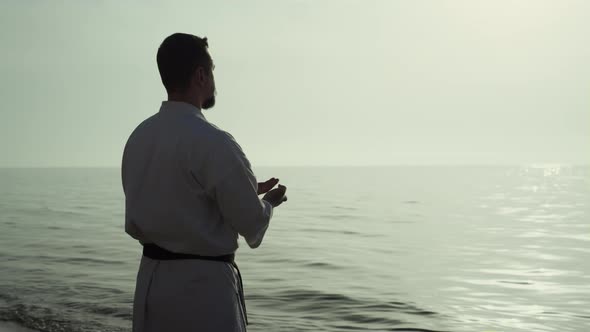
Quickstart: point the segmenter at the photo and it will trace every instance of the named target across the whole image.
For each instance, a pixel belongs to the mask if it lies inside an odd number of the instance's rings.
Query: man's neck
[[[200,104],[196,98],[191,98],[183,95],[175,94],[169,94],[167,100],[169,101],[184,102],[192,105],[200,109],[201,109],[201,105]]]

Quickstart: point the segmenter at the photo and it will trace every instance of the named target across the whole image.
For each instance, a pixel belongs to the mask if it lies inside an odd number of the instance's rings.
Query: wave
[[[0,321],[12,322],[29,329],[46,332],[77,332],[81,331],[96,332],[128,332],[130,329],[130,322],[129,327],[121,326],[126,324],[123,322],[113,323],[114,318],[112,314],[95,314],[79,315],[79,313],[71,313],[71,311],[57,309],[40,305],[32,305],[20,303],[0,308]],[[81,318],[74,318],[77,314]],[[97,311],[101,311],[99,307]]]
[[[262,306],[269,309],[279,307],[283,308],[287,307],[291,313],[300,313],[302,318],[326,321],[328,315],[331,322],[338,322],[337,326],[330,326],[334,328],[349,327],[356,330],[363,330],[365,326],[381,327],[390,330],[435,331],[426,329],[412,328],[400,328],[396,330],[395,326],[406,325],[416,325],[409,321],[401,318],[416,315],[426,318],[430,316],[439,318],[440,314],[436,312],[424,309],[410,303],[394,301],[380,303],[336,293],[323,292],[309,289],[290,289],[267,295],[256,295],[248,296],[252,301],[256,301],[257,306]]]
[[[37,216],[45,218],[52,216],[60,217],[85,216],[89,216],[93,215],[92,213],[72,210],[66,209],[60,209],[54,208],[47,206],[35,206],[33,207],[7,207],[2,209],[4,214],[15,214],[21,216]]]

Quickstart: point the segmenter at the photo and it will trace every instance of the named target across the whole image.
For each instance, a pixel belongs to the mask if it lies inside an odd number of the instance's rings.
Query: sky
[[[164,38],[178,31],[207,37],[216,69],[217,105],[203,112],[207,120],[232,134],[254,166],[312,166],[504,164],[590,164],[590,5],[589,1],[500,0],[398,1],[392,0],[324,1],[50,1],[2,0],[0,12],[0,167],[120,167],[123,148],[129,135],[140,122],[157,112],[167,96],[157,71],[156,52]]]

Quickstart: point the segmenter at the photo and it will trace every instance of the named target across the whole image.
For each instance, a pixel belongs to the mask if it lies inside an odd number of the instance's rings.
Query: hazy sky
[[[166,95],[156,65],[156,50],[165,37],[178,31],[209,37],[210,51],[216,64],[217,106],[203,112],[209,121],[233,134],[254,166],[295,165],[581,163],[590,163],[590,2],[556,0],[364,1],[43,1],[3,0],[0,5],[0,167],[37,166],[119,166],[123,148],[130,133],[141,121],[157,112]]]

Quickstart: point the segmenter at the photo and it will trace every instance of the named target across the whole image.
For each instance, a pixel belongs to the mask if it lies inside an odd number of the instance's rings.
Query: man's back
[[[231,224],[231,220],[224,220],[223,212],[217,202],[219,185],[226,176],[233,176],[234,183],[230,199],[258,199],[256,192],[257,181],[243,152],[232,136],[208,122],[196,107],[183,102],[163,101],[159,112],[142,122],[131,135],[125,147],[122,164],[122,178],[126,199],[126,232],[141,243],[156,243],[171,251],[213,256],[234,253],[237,248],[238,228]],[[262,232],[266,229],[272,213],[271,204],[260,202],[248,208],[251,217],[248,226]]]
[[[207,122],[197,109],[185,103],[164,101],[159,112],[142,122],[131,135],[126,145],[122,165],[122,178],[126,199],[126,232],[141,243],[154,242],[172,251],[205,255],[219,255],[236,252],[238,233],[231,227],[224,223],[217,206],[203,186],[208,181],[202,177],[209,174],[205,172],[199,173],[200,163],[204,168],[208,154],[215,153],[216,149],[224,148],[223,132]],[[223,171],[220,165],[209,172]]]

